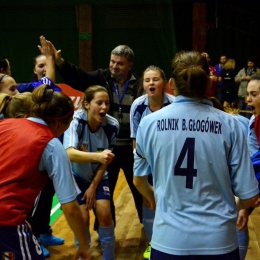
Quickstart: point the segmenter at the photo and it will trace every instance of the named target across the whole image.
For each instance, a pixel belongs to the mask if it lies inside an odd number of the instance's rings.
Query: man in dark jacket
[[[87,87],[94,85],[100,85],[106,87],[109,93],[110,101],[110,107],[109,114],[117,119],[120,124],[120,131],[115,145],[113,151],[115,158],[112,163],[108,166],[108,177],[110,189],[111,201],[111,210],[113,219],[115,223],[115,209],[113,201],[113,195],[120,169],[122,169],[132,193],[140,222],[142,222],[142,197],[133,184],[133,157],[132,142],[130,138],[130,119],[129,117],[131,104],[136,97],[139,83],[139,81],[132,71],[134,59],[134,53],[132,49],[125,45],[120,45],[112,50],[108,69],[99,69],[95,71],[86,72],[77,67],[73,64],[65,60],[61,56],[61,50],[57,51],[54,47],[55,59],[57,69],[66,84],[70,85],[73,88],[84,92]]]

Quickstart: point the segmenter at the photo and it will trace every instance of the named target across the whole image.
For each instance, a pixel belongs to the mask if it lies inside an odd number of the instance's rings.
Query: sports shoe
[[[145,259],[149,259],[150,258],[151,246],[151,241],[150,243],[149,241],[148,246],[143,254],[143,258]]]
[[[44,258],[49,258],[50,257],[50,253],[49,252],[44,246],[40,245],[44,256]]]
[[[64,244],[64,239],[62,238],[56,237],[51,234],[45,234],[41,235],[38,239],[38,241],[39,241],[41,245],[46,246],[55,246]]]

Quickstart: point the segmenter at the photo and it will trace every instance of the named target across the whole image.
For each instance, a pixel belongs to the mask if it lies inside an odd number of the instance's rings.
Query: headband
[[[61,120],[66,118],[72,114],[74,113],[74,109],[72,110],[67,114],[65,116],[59,117],[54,118],[56,117],[49,117],[45,116],[44,118],[52,120]]]
[[[5,76],[9,76],[5,74],[0,78],[0,84],[2,80]]]

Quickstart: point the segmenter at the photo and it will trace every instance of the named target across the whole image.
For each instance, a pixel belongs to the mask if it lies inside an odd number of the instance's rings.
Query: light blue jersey
[[[238,114],[230,114],[240,122],[243,129],[244,133],[246,137],[248,136],[249,124],[249,119],[245,117]]]
[[[143,117],[152,113],[154,112],[150,110],[149,105],[149,98],[148,94],[145,94],[136,99],[133,103],[131,107],[130,114],[130,122],[131,134],[131,138],[136,138],[136,135],[139,124]],[[164,107],[170,104],[175,101],[175,96],[172,95],[165,92],[164,91],[163,106],[161,107]]]
[[[136,147],[134,167],[134,174],[139,177],[153,173],[153,182],[156,204],[156,208],[152,240],[152,247],[162,252],[173,255],[182,255],[225,254],[237,249],[236,224],[237,212],[234,198],[234,194],[244,200],[256,196],[258,192],[258,183],[256,182],[244,134],[240,123],[228,114],[212,107],[212,103],[206,100],[200,101],[182,96],[178,96],[172,104],[154,113],[143,118],[138,128],[136,143]]]
[[[39,170],[42,171],[47,170],[48,176],[52,179],[55,190],[60,203],[63,204],[68,203],[76,199],[76,196],[81,192],[78,187],[73,177],[69,159],[64,148],[61,143],[57,138],[54,138],[49,141],[44,150],[42,156],[39,166]],[[27,119],[40,124],[47,125],[42,119],[36,118],[29,118]]]
[[[259,145],[256,133],[254,127],[255,120],[255,116],[254,115],[250,118],[248,130],[249,131],[248,136],[248,140],[247,138],[250,155],[251,157],[258,152],[259,148]]]
[[[118,121],[114,118],[108,115],[106,117],[100,128],[96,132],[92,132],[89,128],[87,122],[87,111],[82,109],[78,109],[74,114],[73,119],[68,130],[64,134],[63,144],[66,149],[72,147],[78,150],[89,152],[101,152],[106,149],[112,150],[119,130],[119,125]],[[96,172],[99,166],[99,163],[76,163],[72,162],[72,169],[74,174],[80,177],[87,182],[91,183]],[[103,179],[107,179],[107,172],[105,172],[103,178]]]

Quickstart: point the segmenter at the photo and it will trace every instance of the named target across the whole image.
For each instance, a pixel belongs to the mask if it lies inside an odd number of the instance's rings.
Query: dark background
[[[211,64],[214,65],[218,62],[221,54],[226,54],[230,58],[234,58],[236,61],[236,66],[238,70],[246,66],[248,56],[254,56],[258,62],[259,66],[260,56],[260,26],[259,1],[249,0],[244,1],[218,0],[199,1],[189,0],[172,0],[177,49],[182,50],[192,50],[192,41],[193,3],[206,3],[207,7],[207,22],[211,27],[207,31],[205,52],[208,52],[211,58]]]
[[[193,9],[194,3],[205,3],[207,12],[206,23],[211,27],[207,30],[205,51],[211,55],[211,64],[215,65],[218,61],[221,54],[225,54],[230,58],[235,58],[237,70],[245,67],[248,56],[253,56],[260,62],[260,19],[258,1],[249,0],[245,1],[215,0],[204,1],[184,0],[97,0],[93,1],[53,0],[38,1],[32,0],[10,0],[5,2],[1,1],[0,6],[1,20],[0,35],[0,54],[8,58],[11,64],[12,75],[17,82],[27,82],[31,79],[33,57],[40,53],[37,48],[40,34],[46,36],[57,48],[62,50],[63,57],[78,65],[79,57],[78,5],[87,4],[92,6],[92,69],[107,68],[111,50],[119,44],[127,44],[135,51],[135,60],[134,71],[140,76],[147,66],[154,64],[164,69],[169,78],[170,72],[170,63],[176,52],[180,50],[193,50]],[[58,76],[57,82],[62,82]]]

